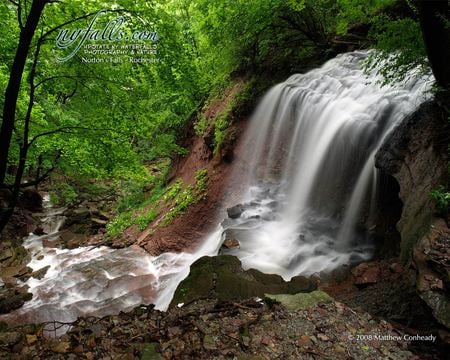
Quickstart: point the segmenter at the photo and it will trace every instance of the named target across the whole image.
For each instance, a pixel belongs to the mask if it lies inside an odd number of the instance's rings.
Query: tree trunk
[[[418,0],[418,5],[421,27],[429,61],[437,83],[441,87],[447,92],[450,88],[450,30],[447,26],[445,19],[448,21],[450,20],[450,3],[446,0]]]
[[[47,0],[33,0],[31,8],[25,25],[21,31],[17,48],[4,98],[3,117],[2,125],[0,131],[0,187],[5,184],[5,180],[8,157],[15,121],[15,116],[19,91],[26,60],[28,55],[32,40]]]

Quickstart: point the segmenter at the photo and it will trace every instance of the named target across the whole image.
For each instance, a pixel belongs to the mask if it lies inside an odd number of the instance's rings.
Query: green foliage
[[[163,198],[166,202],[170,200],[172,200],[176,198],[182,190],[183,186],[183,181],[180,179],[179,179],[175,182],[167,189]]]
[[[194,187],[190,185],[185,187],[181,192],[180,185],[177,186],[178,191],[175,196],[171,198],[174,201],[170,204],[172,205],[170,209],[165,215],[161,225],[166,226],[170,224],[175,218],[184,213],[187,208],[192,205],[203,199],[207,196],[207,188],[209,180],[208,175],[207,169],[201,169],[196,172],[196,177],[195,175],[196,182]],[[182,184],[181,180],[178,180],[175,184]]]
[[[195,199],[194,192],[192,186],[187,186],[183,191],[178,194],[174,200],[173,206],[166,214],[162,223],[163,226],[166,226],[171,223],[174,219],[185,211],[190,205],[194,203]]]
[[[214,154],[216,155],[221,152],[220,151],[222,147],[224,141],[227,135],[227,133],[229,122],[229,113],[228,111],[223,113],[216,119],[214,126]]]
[[[207,169],[201,169],[196,172],[195,180],[196,178],[196,189],[197,197],[201,198],[205,196],[208,184],[209,178]]]
[[[138,226],[141,231],[145,230],[149,224],[150,223],[158,216],[158,213],[156,211],[152,210],[149,211],[141,215],[137,218],[135,222]]]
[[[116,237],[120,235],[128,228],[133,224],[133,213],[131,212],[123,212],[112,221],[110,222],[106,225],[107,235],[108,237],[112,238]]]
[[[397,0],[372,0],[368,1],[354,0],[338,0],[336,1],[338,12],[336,26],[336,34],[346,34],[349,28],[352,24],[365,23],[371,23],[375,16],[384,9],[396,3]]]
[[[208,122],[206,118],[203,114],[200,114],[197,120],[194,125],[194,129],[197,136],[202,137],[205,133],[208,127]]]
[[[50,193],[50,198],[53,204],[58,205],[70,206],[76,204],[78,201],[78,194],[74,187],[68,183],[60,180],[55,183],[52,187],[52,191]]]
[[[419,23],[415,20],[410,18],[396,19],[392,19],[387,16],[382,15],[373,19],[373,24],[369,35],[374,40],[377,51],[368,59],[367,68],[370,69],[377,67],[380,61],[384,64],[379,70],[384,79],[384,83],[397,81],[401,81],[412,74],[414,69],[418,68],[421,72],[426,73],[429,69],[426,56],[426,52],[422,37]]]
[[[439,186],[437,189],[433,190],[430,194],[430,196],[435,203],[438,211],[443,214],[447,214],[450,203],[450,193],[447,188],[443,186]]]

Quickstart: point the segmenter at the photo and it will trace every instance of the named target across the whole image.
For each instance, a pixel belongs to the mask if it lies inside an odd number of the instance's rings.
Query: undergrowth
[[[107,236],[111,238],[119,236],[128,228],[133,225],[137,225],[141,231],[145,230],[155,219],[162,215],[160,226],[168,226],[175,218],[184,213],[189,206],[205,198],[207,194],[208,178],[208,173],[206,169],[201,169],[196,172],[196,181],[194,186],[185,184],[180,178],[169,186],[164,186],[162,180],[153,189],[149,197],[137,205],[122,212],[113,220],[107,224]],[[165,214],[160,213],[162,207],[169,205],[169,211]]]

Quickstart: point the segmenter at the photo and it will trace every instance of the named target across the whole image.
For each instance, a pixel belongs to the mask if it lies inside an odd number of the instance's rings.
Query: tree
[[[26,60],[30,49],[31,43],[43,11],[45,6],[54,1],[48,0],[33,0],[31,7],[24,26],[21,23],[21,13],[22,11],[20,2],[16,4],[19,15],[20,28],[20,34],[19,41],[13,63],[11,69],[10,75],[4,98],[2,125],[0,131],[0,187],[4,186],[10,146],[15,123],[17,103],[20,88]]]
[[[450,88],[450,12],[450,2],[443,0],[417,0],[421,27],[430,65],[436,80],[437,84],[448,91]]]

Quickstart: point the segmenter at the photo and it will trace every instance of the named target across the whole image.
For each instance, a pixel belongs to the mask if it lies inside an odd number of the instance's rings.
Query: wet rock
[[[26,266],[20,265],[16,266],[5,267],[1,269],[0,273],[2,277],[8,278],[12,277],[19,278],[27,274],[32,272],[32,269]]]
[[[314,290],[317,286],[317,282],[301,276],[292,278],[290,282],[285,282],[280,275],[266,274],[254,269],[243,271],[241,263],[235,256],[225,255],[221,255],[216,257],[203,257],[198,260],[191,266],[191,270],[189,276],[179,284],[172,301],[171,306],[175,306],[180,303],[188,303],[196,299],[204,298],[209,296],[213,296],[220,300],[241,299],[256,297],[264,297],[264,294],[271,293],[276,293],[293,294],[303,291],[305,292]]]
[[[18,343],[23,340],[23,335],[19,332],[3,332],[5,333],[0,333],[0,345],[8,346],[12,346]]]
[[[50,267],[50,265],[49,265],[31,273],[31,277],[35,278],[40,280],[45,277],[45,275]]]
[[[238,240],[234,239],[227,239],[223,242],[222,246],[228,249],[239,248],[240,244]]]
[[[63,243],[64,243],[66,248],[71,249],[77,248],[83,245],[86,241],[88,237],[85,234],[81,233],[76,233],[69,230],[64,230],[61,234],[61,239]]]
[[[34,229],[33,234],[39,236],[44,235],[46,234],[43,229],[43,228],[39,226]]]
[[[48,248],[58,248],[62,243],[61,239],[52,240],[48,239],[45,239],[42,241],[43,247]]]
[[[375,262],[371,263],[362,263],[354,268],[353,268],[351,272],[354,277],[354,285],[363,285],[374,284],[378,282],[380,275],[380,271],[379,264]]]
[[[80,208],[71,209],[67,210],[63,215],[67,217],[65,225],[67,226],[67,227],[77,223],[86,223],[89,218],[91,213],[89,209],[85,207],[78,207]]]
[[[25,302],[31,300],[32,294],[25,292],[21,292],[12,290],[0,295],[0,314],[4,314],[16,309],[22,307]]]
[[[309,293],[289,294],[278,294],[274,295],[270,294],[266,294],[266,297],[279,302],[289,310],[293,310],[294,311],[299,310],[303,310],[313,306],[319,303],[329,303],[334,301],[329,295],[322,291],[317,290]]]
[[[239,218],[244,211],[244,207],[241,203],[237,205],[227,209],[227,213],[229,218],[234,219]]]

